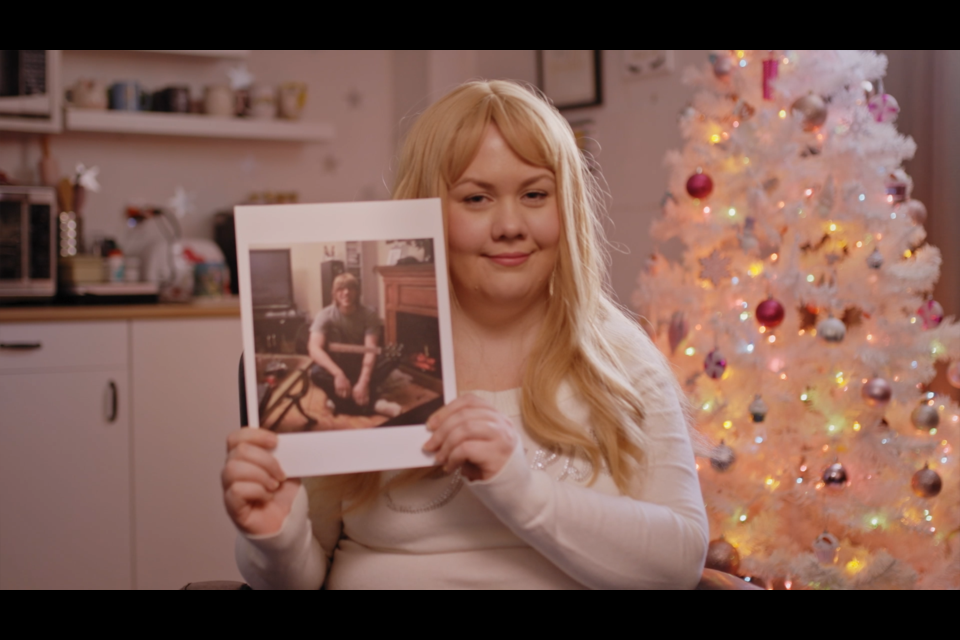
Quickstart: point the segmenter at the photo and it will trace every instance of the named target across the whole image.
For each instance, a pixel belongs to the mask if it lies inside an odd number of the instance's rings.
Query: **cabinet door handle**
[[[118,413],[118,395],[117,386],[115,382],[111,380],[109,383],[109,388],[111,397],[110,412],[107,418],[108,423],[112,423],[116,421]]]
[[[0,343],[0,349],[7,350],[12,350],[23,351],[40,349],[42,347],[42,343],[38,342],[15,342],[11,343]]]

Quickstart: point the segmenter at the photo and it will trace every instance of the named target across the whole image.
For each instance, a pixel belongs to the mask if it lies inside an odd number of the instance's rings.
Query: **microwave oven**
[[[56,220],[56,195],[53,188],[47,187],[0,185],[0,302],[9,300],[51,298],[56,294],[57,274]]]

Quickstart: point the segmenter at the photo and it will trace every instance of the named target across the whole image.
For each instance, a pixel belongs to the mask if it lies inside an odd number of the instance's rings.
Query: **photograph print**
[[[420,424],[444,403],[435,270],[430,239],[297,243],[282,247],[252,247],[249,254],[260,426],[281,433],[370,428]]]
[[[248,413],[252,426],[272,430],[281,437],[276,454],[287,475],[317,475],[429,465],[430,457],[422,452],[428,416],[455,397],[447,283],[440,208],[436,200],[319,205],[270,205],[237,207],[237,237],[245,352],[244,358]]]

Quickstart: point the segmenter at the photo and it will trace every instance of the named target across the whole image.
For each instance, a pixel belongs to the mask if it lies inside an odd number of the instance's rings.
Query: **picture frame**
[[[600,50],[537,50],[537,70],[538,86],[560,111],[601,105],[603,101],[602,82],[602,54]]]
[[[235,207],[239,286],[244,357],[243,376],[249,427],[275,430],[280,441],[274,454],[287,476],[300,477],[432,466],[434,456],[421,449],[430,436],[424,422],[434,411],[457,397],[442,212],[439,199],[413,200],[323,204],[248,205]],[[409,259],[390,265],[392,247],[399,242],[437,247],[428,260]],[[350,391],[344,393],[337,375],[348,378]]]

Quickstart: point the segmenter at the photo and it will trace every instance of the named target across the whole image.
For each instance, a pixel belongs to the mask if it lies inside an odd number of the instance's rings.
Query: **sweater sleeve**
[[[339,504],[315,490],[309,491],[302,485],[292,505],[290,513],[277,533],[266,535],[247,535],[241,532],[237,538],[235,550],[236,559],[240,573],[251,587],[258,590],[275,589],[318,589],[323,585],[341,530],[341,523],[336,514]]]
[[[679,402],[671,390],[672,401],[660,410],[647,413],[644,430],[651,437],[644,470],[638,473],[634,496],[609,496],[582,486],[554,480],[544,473],[531,471],[519,446],[503,470],[489,481],[469,483],[473,493],[517,535],[577,581],[591,588],[687,589],[697,585],[704,563],[708,539],[708,526],[693,455]]]

